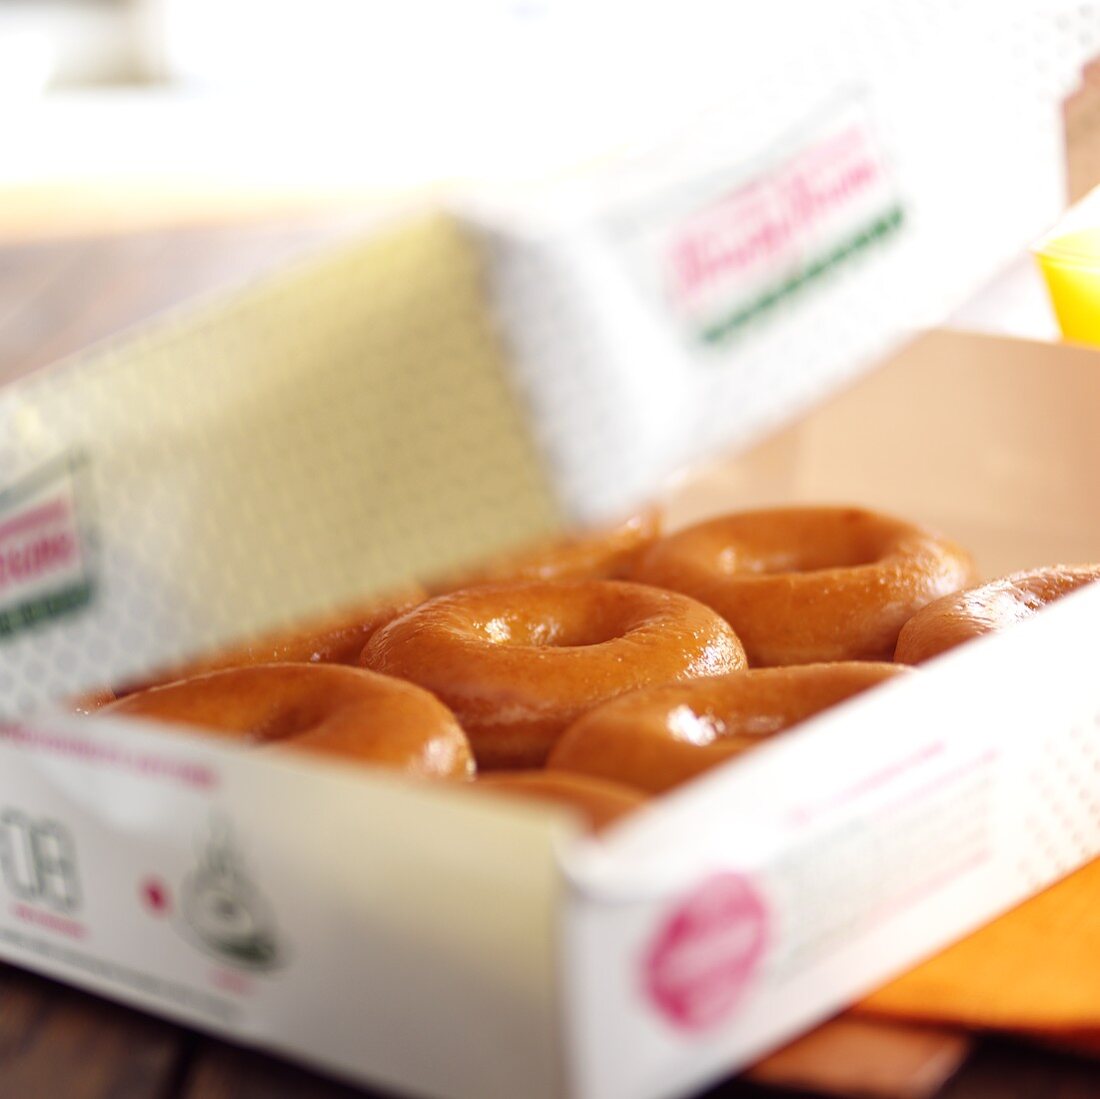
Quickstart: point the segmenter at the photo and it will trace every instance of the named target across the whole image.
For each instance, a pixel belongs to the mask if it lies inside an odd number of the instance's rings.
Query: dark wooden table
[[[360,217],[332,214],[277,222],[180,229],[109,238],[0,245],[0,382],[11,380],[187,298],[241,282],[299,254],[341,237]],[[0,964],[0,1099],[350,1099],[369,1095],[260,1053],[243,1050]],[[960,1070],[938,1093],[942,1099],[1081,1099],[1100,1095],[1100,1063],[989,1039],[978,1042]],[[778,1099],[795,1095],[731,1079],[706,1093],[705,1099]]]

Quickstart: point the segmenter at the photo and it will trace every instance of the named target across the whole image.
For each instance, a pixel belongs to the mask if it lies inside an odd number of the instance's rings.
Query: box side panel
[[[732,109],[715,108],[642,165],[593,183],[603,188],[587,208],[568,198],[550,208],[541,234],[536,218],[486,214],[493,297],[516,361],[515,373],[535,415],[540,444],[572,515],[594,519],[647,498],[655,477],[728,446],[748,446],[859,375],[913,330],[939,321],[1046,228],[1063,206],[1063,144],[1058,103],[1075,75],[1077,58],[1069,54],[1031,64],[1032,49],[1051,35],[1050,14],[1018,11],[997,20],[929,1],[918,19],[899,19],[893,10],[870,2],[811,8],[777,3],[739,39],[740,50],[758,34],[763,57],[785,56],[784,65],[730,71]],[[784,20],[800,27],[799,43],[765,37]]]
[[[228,749],[197,735],[175,735],[123,721],[40,717],[32,724],[0,725],[0,957],[219,1034],[296,1056],[340,1074],[446,1099],[548,1099],[558,1093],[558,1057],[552,925],[559,889],[555,850],[569,832],[557,818],[477,797],[468,790],[415,786],[381,776]]]
[[[0,710],[25,709],[39,699],[134,676],[204,649],[334,607],[416,576],[446,570],[554,528],[558,514],[506,372],[485,306],[476,251],[452,223],[441,217],[410,223],[192,316],[180,313],[137,335],[8,387],[0,396],[0,613],[17,628],[0,631]],[[65,482],[60,469],[80,471]]]
[[[1100,767],[1100,698],[1092,639],[1100,609],[1100,589],[1088,588],[1015,630],[955,651],[920,673],[839,707],[736,765],[712,773],[619,829],[606,850],[575,864],[565,932],[569,1050],[573,1058],[574,1094],[589,1099],[668,1096],[745,1064],[1100,853],[1100,795],[1080,778]]]

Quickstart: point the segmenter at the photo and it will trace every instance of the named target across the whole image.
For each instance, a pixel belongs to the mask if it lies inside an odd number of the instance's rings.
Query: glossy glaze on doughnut
[[[598,776],[653,794],[661,793],[761,744],[765,739],[865,690],[910,671],[892,663],[844,662],[739,671],[728,675],[642,690],[614,700],[582,716],[560,737],[546,764],[551,769]]]
[[[804,507],[741,512],[709,520],[660,539],[637,561],[632,578],[690,595],[721,613],[740,636],[752,667],[855,660],[890,660],[901,626],[922,606],[965,585],[973,577],[971,557],[957,545],[927,530],[893,518],[854,507]]]
[[[455,713],[470,739],[480,769],[511,769],[541,766],[560,732],[587,710],[632,689],[732,671],[744,665],[744,654],[736,635],[717,614],[688,597],[640,585],[598,581],[523,582],[470,589],[429,600],[380,629],[367,645],[362,661],[374,670],[409,680],[433,692]]]
[[[1087,584],[1100,580],[1100,564],[1071,566],[1061,565],[1024,571],[941,598],[919,610],[900,630],[894,660],[906,664],[920,663],[977,637],[1006,628],[1031,616],[1046,605]]]
[[[597,831],[642,806],[647,801],[643,794],[622,785],[585,775],[539,770],[524,771],[500,771],[481,776],[473,785],[473,789],[561,805],[579,812],[590,830]]]
[[[101,709],[103,714],[136,716],[166,722],[195,726],[221,736],[259,745],[270,744],[400,770],[423,777],[465,779],[474,772],[469,744],[453,715],[435,697],[417,687],[360,669],[337,665],[289,663],[260,665],[217,671],[132,694]]]
[[[511,554],[480,569],[469,570],[457,576],[447,578],[432,586],[433,593],[439,594],[486,584],[530,580],[546,580],[622,579],[627,574],[640,554],[654,541],[659,532],[659,515],[655,510],[635,515],[612,527],[586,532]]]

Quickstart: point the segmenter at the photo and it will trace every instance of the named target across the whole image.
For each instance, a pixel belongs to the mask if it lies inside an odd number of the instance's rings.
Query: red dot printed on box
[[[728,872],[714,875],[692,891],[662,922],[645,956],[645,987],[649,999],[666,1021],[686,1030],[706,1030],[726,1020],[736,1007],[765,953],[768,937],[768,912],[758,893],[743,875]]]
[[[151,877],[142,882],[140,888],[140,895],[143,903],[147,910],[155,915],[164,915],[169,911],[171,904],[170,894],[167,886],[159,878]]]

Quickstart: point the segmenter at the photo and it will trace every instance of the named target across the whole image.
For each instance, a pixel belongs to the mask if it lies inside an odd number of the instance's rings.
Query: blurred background
[[[454,180],[523,178],[607,153],[641,136],[668,129],[690,112],[727,94],[737,59],[739,6],[685,0],[673,6],[575,0],[406,0],[400,3],[346,0],[0,0],[0,108],[7,121],[0,185],[11,198],[0,214],[10,232],[15,221],[57,232],[91,218],[97,225],[139,223],[152,217],[150,204],[179,213],[286,208],[305,199],[405,195]]]
[[[89,220],[96,226],[139,224],[152,218],[151,206],[183,215],[213,209],[251,213],[299,204],[305,199],[403,195],[451,180],[525,178],[615,152],[638,139],[675,129],[690,114],[735,95],[747,20],[755,50],[772,35],[791,69],[791,43],[832,5],[804,4],[804,27],[769,16],[769,5],[714,4],[699,0],[637,5],[614,0],[401,0],[37,0],[0,0],[0,116],[4,117],[5,147],[0,157],[0,229],[61,232]],[[1050,35],[1035,44],[1036,53],[1078,51],[1085,62],[1097,41],[1088,4],[1050,3]],[[960,20],[987,22],[991,47],[997,37],[997,6],[957,5]],[[891,5],[890,15],[900,27],[925,18],[920,2]]]
[[[966,77],[965,40],[980,73],[1016,63],[1000,5],[930,5],[917,0],[877,8],[845,4],[722,5],[693,0],[638,5],[617,0],[278,0],[0,0],[0,246],[0,380],[13,377],[197,291],[214,290],[277,264],[296,251],[346,234],[383,211],[460,187],[547,179],[655,146],[710,110],[738,110],[733,164],[776,137],[774,116],[798,118],[797,99],[814,102],[800,58],[811,58],[822,88],[860,62],[861,71],[897,65],[908,37],[928,37],[929,11],[942,20],[945,10],[966,33],[939,35],[944,64]],[[1049,73],[1065,103],[1067,201],[1100,184],[1100,76],[1087,66],[1100,48],[1100,22],[1092,5],[1052,0],[1027,63]],[[831,34],[832,58],[819,57],[817,25],[847,18],[857,18],[894,42],[892,60],[845,53]],[[1022,311],[1030,317],[1018,334],[1053,326],[1026,262],[996,304],[1002,318]],[[971,81],[995,141],[1016,123],[1015,109],[998,103],[992,81]],[[1012,208],[1011,180],[988,200]],[[911,96],[901,112],[918,121],[921,96]],[[921,185],[950,187],[948,170]],[[929,96],[944,72],[929,68]],[[760,56],[782,59],[761,74]],[[164,236],[186,226],[190,236]]]

